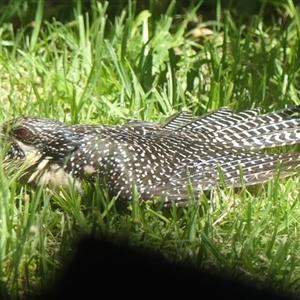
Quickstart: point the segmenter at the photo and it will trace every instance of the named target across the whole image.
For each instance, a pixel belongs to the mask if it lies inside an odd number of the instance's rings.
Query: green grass
[[[163,15],[157,15],[152,1],[149,10],[136,11],[133,2],[112,19],[107,17],[108,2],[92,2],[93,10],[91,14],[81,12],[80,0],[73,8],[73,20],[62,23],[56,20],[43,21],[43,1],[39,1],[34,20],[17,28],[3,19],[0,25],[0,123],[15,116],[28,115],[48,117],[70,123],[123,123],[131,118],[158,121],[185,107],[198,115],[221,106],[229,106],[239,111],[259,106],[268,111],[299,104],[299,80],[300,60],[299,55],[300,13],[290,0],[278,5],[277,14],[264,22],[264,1],[258,14],[245,20],[221,8],[219,1],[216,7],[216,18],[199,20],[197,12],[198,7],[191,7],[179,15],[173,14],[178,3],[172,2]],[[106,192],[97,188],[82,198],[74,192],[57,195],[43,189],[33,189],[15,184],[17,175],[10,177],[0,169],[0,299],[17,299],[36,293],[53,280],[80,235],[89,231],[129,239],[131,243],[163,252],[171,260],[184,260],[197,267],[223,270],[249,280],[261,280],[277,288],[299,293],[300,275],[300,252],[299,248],[300,212],[299,175],[285,181],[274,180],[264,186],[238,190],[222,189],[201,195],[201,203],[191,202],[188,207],[164,209],[149,203],[130,202],[126,212],[120,209],[117,199],[109,199]],[[209,28],[210,34],[199,36],[202,31]],[[200,20],[196,28],[189,25]]]

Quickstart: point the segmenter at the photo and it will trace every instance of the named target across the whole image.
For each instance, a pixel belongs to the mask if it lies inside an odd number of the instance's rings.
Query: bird
[[[54,190],[73,188],[79,193],[83,193],[83,182],[94,184],[99,183],[101,187],[106,188],[111,196],[128,201],[137,195],[140,200],[160,200],[166,203],[184,203],[192,197],[199,198],[204,191],[225,185],[229,187],[241,187],[265,183],[279,173],[279,178],[284,178],[295,174],[294,169],[300,165],[300,152],[269,152],[264,149],[275,148],[300,143],[300,105],[262,114],[260,107],[235,113],[231,108],[223,107],[200,116],[194,116],[191,112],[183,110],[172,115],[163,122],[147,122],[140,120],[131,120],[122,125],[82,124],[69,125],[55,120],[38,117],[18,117],[4,123],[1,128],[1,136],[9,145],[3,164],[6,169],[12,166],[21,173],[20,179],[36,186],[42,185]]]

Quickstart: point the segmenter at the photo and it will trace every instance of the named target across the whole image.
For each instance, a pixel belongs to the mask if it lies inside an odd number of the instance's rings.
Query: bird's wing
[[[246,186],[264,183],[273,178],[278,170],[279,171],[278,178],[283,178],[294,175],[293,168],[300,166],[300,153],[294,153],[272,154],[254,153],[242,153],[238,154],[234,154],[205,161],[197,162],[192,166],[187,169],[182,169],[171,177],[168,182],[157,183],[156,187],[152,186],[151,191],[154,196],[161,197],[168,201],[188,199],[191,191],[197,198],[202,191],[218,186],[222,185],[222,181],[220,178],[220,170],[221,170],[225,185],[229,187],[237,187]]]

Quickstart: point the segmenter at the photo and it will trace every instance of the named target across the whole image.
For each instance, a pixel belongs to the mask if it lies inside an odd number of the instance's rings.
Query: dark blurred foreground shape
[[[80,242],[75,256],[64,271],[61,280],[53,287],[46,290],[40,299],[46,300],[55,299],[105,299],[118,296],[126,298],[163,297],[173,298],[188,296],[203,299],[230,299],[247,300],[270,299],[274,300],[285,299],[293,299],[268,289],[248,284],[224,274],[213,274],[207,271],[193,269],[178,263],[171,263],[159,255],[128,246],[121,245],[103,238],[84,237]]]

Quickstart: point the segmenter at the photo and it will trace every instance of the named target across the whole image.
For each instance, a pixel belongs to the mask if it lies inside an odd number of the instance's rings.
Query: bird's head
[[[2,135],[8,142],[10,146],[6,158],[9,159],[18,159],[25,158],[33,153],[37,153],[43,157],[50,157],[56,160],[64,159],[70,152],[75,150],[78,146],[78,136],[72,127],[60,122],[45,118],[31,117],[20,117],[11,120],[3,124],[2,129]]]

